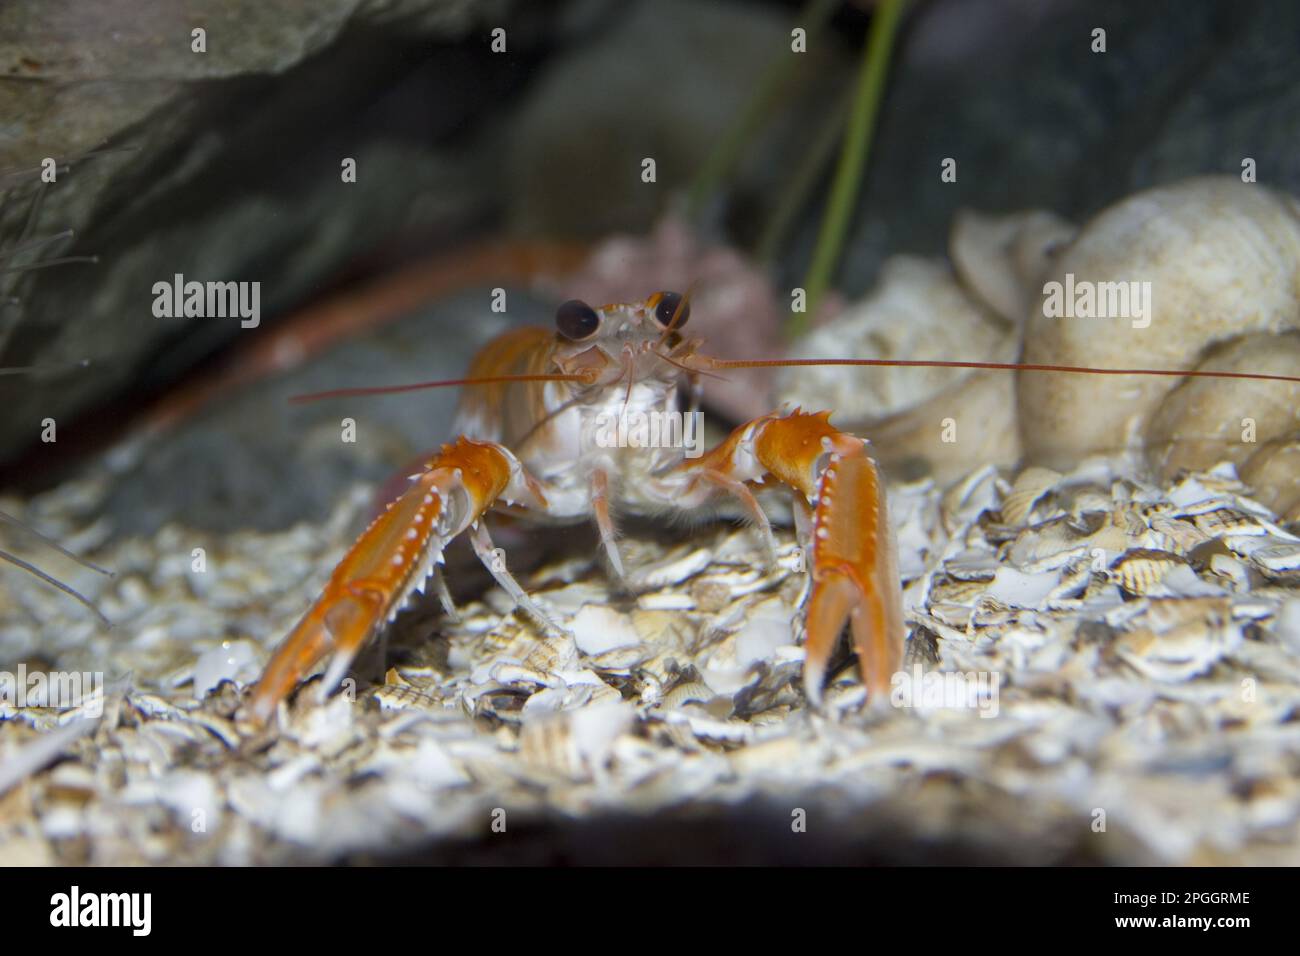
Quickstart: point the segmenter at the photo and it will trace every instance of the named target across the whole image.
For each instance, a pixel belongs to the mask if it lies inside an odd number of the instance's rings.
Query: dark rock
[[[1136,4],[1120,0],[1073,0],[1029,5],[1009,0],[936,3],[918,10],[895,69],[840,281],[847,293],[866,291],[885,255],[908,251],[932,255],[946,248],[952,217],[962,207],[1000,213],[1041,206],[1079,221],[1136,190],[1204,173],[1240,173],[1243,157],[1257,159],[1259,182],[1300,193],[1300,156],[1293,146],[1300,135],[1300,6],[1283,0],[1223,4],[1205,0],[1155,0]],[[787,279],[797,283],[815,238],[816,219],[808,218],[787,261]],[[958,182],[940,182],[940,163],[946,156],[958,159]],[[1091,53],[1091,30],[1107,29],[1107,53]]]
[[[503,18],[507,4],[474,5],[462,0],[334,0],[267,5],[259,0],[80,4],[39,0],[0,7],[0,110],[12,135],[0,141],[0,165],[27,171],[3,180],[0,251],[21,236],[34,190],[46,192],[32,236],[75,230],[76,240],[48,253],[98,256],[99,261],[18,274],[3,329],[2,365],[58,365],[88,357],[94,364],[33,388],[32,380],[0,382],[0,458],[11,458],[37,441],[43,418],[54,417],[61,427],[114,394],[156,390],[241,333],[238,321],[156,319],[151,288],[178,273],[199,281],[261,281],[264,320],[296,304],[342,269],[405,229],[452,229],[491,210],[497,193],[473,120],[518,78],[488,50],[484,17]],[[39,182],[39,165],[46,156],[73,163],[52,185]],[[207,29],[207,54],[191,52],[190,28]],[[357,183],[341,182],[342,158],[358,160]],[[452,43],[474,29],[484,40],[465,52]],[[102,143],[115,150],[83,161],[79,158]]]

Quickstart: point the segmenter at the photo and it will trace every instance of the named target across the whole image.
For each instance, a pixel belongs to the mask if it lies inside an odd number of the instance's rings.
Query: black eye
[[[556,313],[556,325],[559,332],[567,338],[573,340],[581,340],[593,334],[599,326],[599,318],[595,310],[584,302],[575,299],[567,301],[559,306]]]
[[[660,300],[655,309],[656,320],[662,325],[666,327],[673,322],[674,315],[683,301],[683,295],[673,292],[662,292]],[[682,307],[681,313],[677,318],[674,328],[679,328],[685,324],[690,314],[690,308],[688,304]]]

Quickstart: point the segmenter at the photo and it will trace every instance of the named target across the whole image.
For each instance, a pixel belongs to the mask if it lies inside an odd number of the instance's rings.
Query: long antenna
[[[696,354],[693,359],[711,370],[762,368],[837,366],[899,368],[936,368],[1040,372],[1126,376],[1187,377],[1300,383],[1300,375],[1289,375],[1209,370],[1125,368],[969,361],[871,359],[779,359],[729,360]],[[291,404],[303,404],[335,398],[372,396],[403,393],[437,388],[515,382],[579,381],[590,384],[595,378],[594,370],[586,374],[519,374],[443,380],[392,386],[346,388],[292,396],[289,400]],[[685,371],[708,375],[708,371],[671,361]],[[0,369],[1,376],[10,370]]]
[[[726,369],[829,366],[894,367],[975,369],[1111,375],[1133,375],[1255,380],[1300,383],[1300,376],[1273,374],[1204,370],[1095,367],[1023,363],[923,360],[866,359],[802,359],[728,360],[705,356],[696,356],[710,368]]]
[[[402,393],[444,387],[515,382],[580,381],[590,383],[594,378],[594,371],[589,374],[528,374],[491,376],[426,382],[403,385],[338,389],[293,396],[288,400],[295,405],[333,398],[370,396]]]

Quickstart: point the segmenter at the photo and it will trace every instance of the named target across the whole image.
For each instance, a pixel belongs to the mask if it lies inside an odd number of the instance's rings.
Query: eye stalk
[[[655,310],[655,319],[666,328],[671,324],[674,329],[682,327],[690,316],[690,308],[689,303],[683,306],[683,297],[680,293],[672,292],[661,292]],[[674,317],[680,307],[681,313],[677,317],[674,325]]]
[[[574,299],[565,302],[558,307],[556,314],[556,326],[561,335],[573,341],[578,341],[593,335],[599,326],[599,317],[593,308],[580,300]]]

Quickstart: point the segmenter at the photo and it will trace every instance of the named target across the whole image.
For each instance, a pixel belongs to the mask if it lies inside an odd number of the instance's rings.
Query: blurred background
[[[696,310],[693,325],[720,354],[746,358],[779,352],[792,289],[808,272],[873,4],[715,0],[489,0],[314,0],[310,3],[12,0],[0,9],[0,162],[3,179],[0,364],[43,369],[0,379],[0,483],[27,492],[49,487],[91,459],[114,474],[108,505],[117,533],[149,533],[176,516],[195,526],[277,528],[322,518],[347,482],[376,479],[446,438],[454,395],[447,391],[291,409],[285,398],[303,390],[456,377],[476,347],[508,323],[549,320],[554,303],[573,294],[625,300],[688,281],[711,249],[717,274],[740,276],[734,301]],[[833,274],[834,291],[853,298],[870,288],[887,253],[943,254],[954,213],[1044,207],[1077,221],[1135,190],[1199,172],[1234,172],[1249,153],[1277,187],[1300,187],[1295,123],[1300,115],[1300,10],[1286,1],[928,0],[911,4],[901,23],[876,137]],[[244,330],[235,319],[155,318],[152,286],[179,273],[189,279],[261,282],[261,326]],[[341,413],[357,416],[363,440],[341,449],[336,434]],[[33,182],[44,157],[62,164],[55,184]],[[961,157],[959,182],[940,183],[940,161]],[[1106,55],[1091,53],[1088,36],[1099,25],[1109,34]],[[723,400],[713,407],[725,421],[754,410]],[[793,28],[806,30],[806,54],[790,57]],[[510,291],[504,314],[489,309],[493,287]],[[206,29],[206,53],[192,52],[194,26]],[[656,182],[641,181],[643,158],[655,158]],[[57,443],[41,442],[45,420],[57,421]],[[75,234],[31,249],[23,243],[68,231]],[[343,160],[356,160],[356,182],[342,182]],[[493,29],[503,29],[504,52],[493,52]]]

